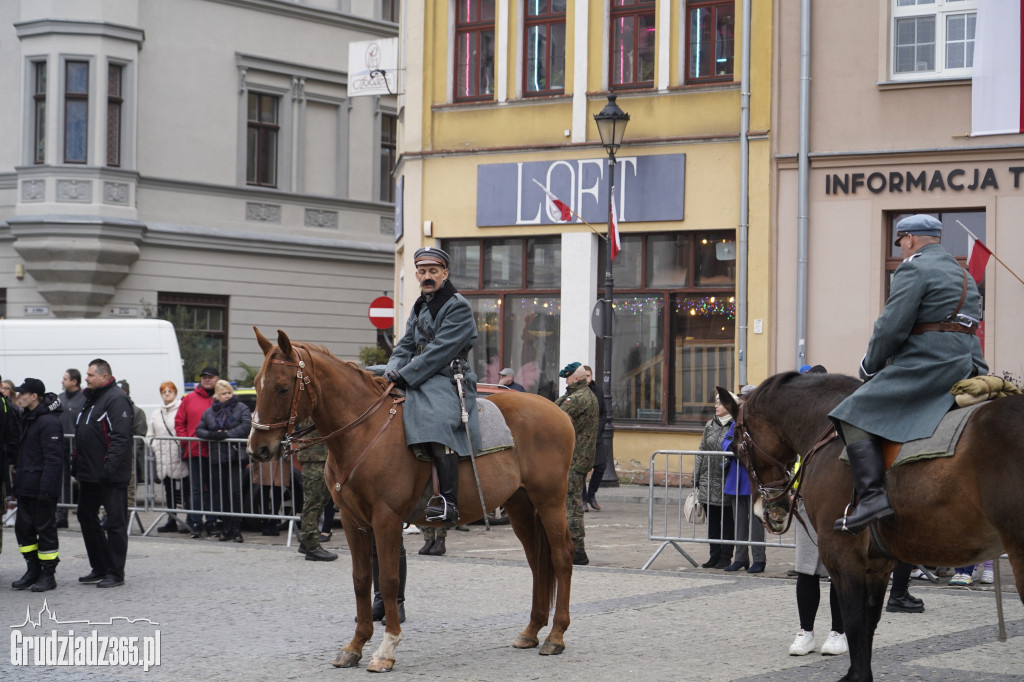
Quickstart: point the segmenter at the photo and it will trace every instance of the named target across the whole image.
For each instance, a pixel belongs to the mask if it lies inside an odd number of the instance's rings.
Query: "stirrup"
[[[427,521],[450,523],[454,525],[458,518],[457,508],[441,495],[434,495],[428,502],[425,517]],[[429,511],[431,507],[442,510],[440,514],[430,514]],[[439,505],[434,504],[435,500],[441,500]],[[454,511],[454,518],[448,519]]]
[[[853,502],[846,504],[842,517],[835,522],[833,529],[837,532],[841,532],[852,535],[857,534],[847,527],[847,523],[848,517],[852,508],[854,507]]]

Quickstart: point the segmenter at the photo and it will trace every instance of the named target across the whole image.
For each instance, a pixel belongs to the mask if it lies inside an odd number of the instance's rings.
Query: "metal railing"
[[[648,527],[648,540],[662,542],[641,570],[648,569],[666,547],[672,546],[694,567],[698,566],[697,561],[683,549],[682,543],[711,544],[773,548],[796,548],[792,536],[775,536],[774,540],[757,541],[736,539],[740,519],[734,518],[730,529],[726,526],[724,514],[718,515],[717,537],[711,537],[712,526],[706,521],[686,520],[684,510],[686,499],[693,490],[694,467],[684,470],[689,458],[693,458],[694,465],[698,454],[709,460],[709,468],[720,467],[723,484],[723,506],[730,503],[726,498],[737,493],[736,489],[731,493],[724,488],[726,464],[736,459],[730,452],[711,451],[658,450],[651,455],[649,464]],[[747,529],[761,523],[759,518],[748,518]],[[725,538],[727,530],[732,530],[732,538]]]
[[[135,502],[129,505],[128,531],[131,535],[135,527],[143,535],[149,535],[163,521],[170,516],[192,528],[201,522],[208,531],[212,522],[218,529],[229,519],[236,518],[288,524],[286,545],[291,546],[301,510],[303,494],[301,472],[289,457],[270,463],[253,462],[245,453],[246,439],[232,439],[208,441],[197,438],[135,436],[131,486],[135,491]],[[182,457],[189,465],[189,476],[180,480],[181,500],[177,502],[172,485],[170,501],[163,480],[156,480],[156,454],[153,447],[169,442],[175,451],[188,452],[188,442],[200,442],[210,456]],[[65,467],[65,484],[57,507],[72,511],[77,508],[77,486]],[[74,436],[65,435],[69,463],[74,447]],[[154,513],[158,516],[144,525],[141,513]]]

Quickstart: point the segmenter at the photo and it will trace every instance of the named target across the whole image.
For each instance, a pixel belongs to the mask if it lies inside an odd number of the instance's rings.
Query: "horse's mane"
[[[753,415],[758,414],[773,415],[773,421],[790,423],[778,425],[790,428],[799,428],[803,425],[811,425],[815,431],[824,427],[815,420],[819,416],[823,419],[832,409],[863,383],[858,379],[842,374],[784,372],[768,378],[745,400],[744,412]]]
[[[361,379],[368,388],[379,394],[384,392],[388,384],[383,378],[375,375],[365,370],[356,363],[349,361],[344,361],[337,357],[328,349],[321,345],[304,342],[294,342],[293,340],[292,345],[303,349],[307,351],[315,351],[324,355],[344,365],[347,365],[356,371],[357,376]]]

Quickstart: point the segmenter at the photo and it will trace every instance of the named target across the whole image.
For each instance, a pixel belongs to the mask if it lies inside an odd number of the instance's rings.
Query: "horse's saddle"
[[[479,398],[476,402],[478,414],[481,448],[476,454],[477,457],[508,449],[515,446],[512,434],[499,408],[491,401]],[[418,460],[431,461],[429,453],[415,446],[412,448]]]
[[[883,453],[887,469],[914,461],[949,456],[953,455],[956,446],[968,419],[977,408],[981,407],[984,402],[966,407],[952,410],[943,417],[936,430],[931,436],[902,443],[883,440]],[[848,463],[845,447],[840,458]]]

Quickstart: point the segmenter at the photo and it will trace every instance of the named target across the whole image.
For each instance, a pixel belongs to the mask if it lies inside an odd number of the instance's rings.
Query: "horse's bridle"
[[[296,384],[287,420],[268,424],[252,421],[252,427],[261,431],[267,431],[275,428],[288,427],[284,441],[288,444],[295,436],[299,401],[303,392],[310,383],[310,377],[303,372],[307,364],[301,359],[299,347],[293,345],[293,351],[297,360],[287,360],[277,359],[271,360],[271,364],[277,364],[297,368],[296,377]],[[316,398],[315,393],[310,386],[309,396],[314,410],[316,405]],[[299,436],[305,435],[314,429],[307,427],[299,431]]]
[[[799,485],[810,461],[814,455],[838,437],[835,427],[830,423],[807,452],[803,454],[801,466],[795,473],[785,464],[757,444],[753,439],[744,421],[744,405],[740,403],[736,420],[736,432],[740,441],[737,447],[737,456],[749,473],[763,502],[765,514],[782,499],[792,493],[795,498],[799,498]],[[762,483],[749,453],[750,448],[755,450],[784,473],[784,477],[767,483]],[[783,534],[788,531],[797,508],[796,499],[789,506],[788,516],[783,528],[777,534]]]

